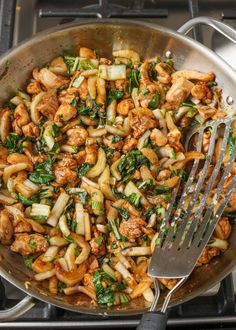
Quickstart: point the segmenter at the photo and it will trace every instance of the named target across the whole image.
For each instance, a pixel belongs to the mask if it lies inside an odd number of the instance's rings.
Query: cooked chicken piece
[[[126,201],[124,201],[122,205],[122,207],[126,209],[130,214],[131,216],[138,217],[140,216],[140,212],[133,206],[128,202]]]
[[[211,133],[210,131],[206,131],[203,133],[203,137],[202,150],[203,152],[207,153],[208,151],[211,137]]]
[[[93,289],[95,288],[93,282],[93,275],[88,273],[87,273],[84,275],[83,282],[84,285]]]
[[[30,94],[38,94],[43,91],[42,90],[42,89],[39,82],[35,81],[31,81],[27,86],[27,93]]]
[[[14,115],[14,120],[12,123],[13,129],[15,133],[21,135],[22,133],[22,127],[30,122],[30,117],[28,112],[25,106],[21,103],[15,108]]]
[[[8,245],[12,242],[11,241],[13,234],[13,230],[12,217],[6,209],[3,209],[0,213],[0,240],[3,245]]]
[[[178,79],[183,77],[184,78],[188,80],[194,80],[205,81],[205,82],[214,80],[215,79],[215,75],[213,72],[203,73],[194,70],[190,70],[187,69],[183,70],[177,71],[172,74],[172,81],[174,81],[174,82]]]
[[[86,138],[88,137],[88,133],[87,130],[82,127],[78,126],[74,127],[76,128],[70,129],[66,132],[66,133],[68,137],[67,143],[72,146],[80,146],[84,144],[85,144]]]
[[[77,88],[77,93],[78,91],[81,100],[85,100],[87,99],[89,94],[88,87],[87,79],[84,79],[81,85]]]
[[[92,49],[85,47],[80,47],[79,52],[79,56],[83,58],[89,58],[96,59],[96,55],[94,51]]]
[[[171,171],[166,169],[165,170],[161,170],[158,175],[156,179],[158,180],[156,181],[160,181],[170,178],[171,175]]]
[[[191,90],[191,93],[193,97],[199,100],[203,100],[209,102],[207,101],[211,102],[213,95],[210,89],[205,82],[200,82],[202,81],[198,82],[197,82]]]
[[[8,151],[5,147],[1,146],[0,147],[0,165],[6,165],[7,163]]]
[[[102,236],[98,236],[93,238],[89,241],[89,243],[91,247],[91,253],[92,253],[96,256],[100,257],[106,255],[106,248],[104,240]]]
[[[56,89],[66,85],[68,82],[68,80],[63,77],[63,78],[55,74],[46,68],[43,68],[39,71],[38,76],[39,82],[45,86],[47,90],[48,89]]]
[[[71,105],[67,103],[64,103],[60,105],[55,115],[54,120],[55,122],[64,121],[69,121],[71,119],[76,117],[77,113],[77,112],[76,108]]]
[[[208,247],[205,247],[201,255],[196,264],[196,266],[200,266],[206,264],[208,264],[213,257],[220,255],[221,252],[220,249],[213,247],[212,248],[207,246]]]
[[[112,149],[121,149],[124,143],[124,141],[122,140],[116,142],[112,142],[112,140],[114,137],[113,135],[109,135],[111,136],[104,137],[103,141],[105,145]]]
[[[121,153],[119,151],[115,151],[110,161],[110,165],[111,164],[113,163],[121,157]]]
[[[147,61],[146,61],[141,65],[140,70],[140,77],[141,75],[140,81],[141,85],[142,85],[148,89],[151,93],[155,93],[160,88],[157,85],[152,82],[149,76],[150,63]]]
[[[166,99],[170,104],[179,105],[188,97],[194,85],[193,83],[183,77],[176,79],[171,87],[168,91],[166,95]]]
[[[180,141],[182,135],[180,131],[176,128],[176,129],[170,131],[167,135],[169,144],[178,152],[182,151],[183,153],[185,150],[184,148]]]
[[[40,131],[39,127],[32,122],[31,122],[28,124],[23,126],[22,129],[24,136],[34,137],[38,137],[40,135]]]
[[[76,159],[78,165],[80,165],[85,162],[86,154],[85,150],[82,150],[80,151],[76,154],[74,154],[74,159]]]
[[[176,279],[172,279],[158,278],[158,281],[164,285],[164,286],[170,290],[175,286],[178,280]]]
[[[103,65],[103,64],[107,65],[111,65],[112,63],[113,62],[109,59],[105,58],[100,58],[99,60],[99,64]]]
[[[90,255],[88,259],[89,268],[88,272],[92,274],[95,271],[99,268],[99,265],[97,257],[93,255]]]
[[[120,101],[117,106],[117,113],[121,115],[126,116],[128,115],[129,111],[130,110],[134,108],[134,104],[132,100],[130,99],[125,99],[121,101]]]
[[[199,113],[202,117],[206,119],[211,118],[217,113],[217,109],[213,107],[209,106],[205,105],[207,106],[200,105],[202,106],[198,106],[197,109]]]
[[[115,87],[115,89],[123,91],[125,91],[127,82],[125,79],[119,79],[114,81]]]
[[[13,222],[14,232],[15,234],[24,233],[30,233],[32,230],[32,226],[24,219],[16,219],[15,216]]]
[[[58,99],[55,90],[51,90],[45,94],[39,103],[38,102],[37,108],[42,114],[50,120],[54,120],[54,116],[57,110],[59,105],[58,103]]]
[[[69,87],[68,89],[64,90],[61,91],[59,95],[59,101],[61,104],[64,103],[68,103],[70,104],[73,100],[74,98],[75,100],[75,95],[77,91],[77,88],[73,87]]]
[[[137,139],[133,138],[130,136],[128,136],[124,141],[124,145],[122,149],[123,153],[126,153],[133,149],[137,147],[138,141]]]
[[[141,115],[137,115],[132,118],[131,121],[130,125],[133,130],[133,134],[134,138],[138,138],[146,131],[151,128],[153,128],[157,126],[157,122],[156,120],[151,118],[148,116],[140,114]]]
[[[98,149],[96,145],[87,145],[85,148],[86,155],[85,159],[85,163],[86,162],[90,164],[95,164],[97,160]]]
[[[214,233],[214,236],[218,238],[223,240],[227,240],[231,233],[232,229],[232,227],[227,217],[222,217],[216,226]]]
[[[136,217],[131,217],[127,220],[122,220],[119,229],[120,234],[126,237],[127,237],[130,242],[135,242],[135,239],[141,236],[142,230],[142,226],[143,228],[146,224],[145,222],[142,218]]]
[[[15,240],[11,246],[11,250],[14,252],[20,253],[21,255],[26,256],[30,254],[40,253],[44,252],[48,249],[49,245],[47,241],[42,235],[38,234],[29,234],[31,235],[25,234],[19,234],[15,235]]]
[[[227,207],[225,209],[226,212],[232,212],[236,211],[236,189],[231,195],[228,202]]]
[[[26,155],[18,153],[14,153],[10,154],[7,158],[7,162],[11,164],[23,163],[27,163],[28,165],[26,169],[26,170],[31,171],[33,170],[33,166],[32,162]]]
[[[152,142],[153,143],[157,145],[158,146],[163,146],[167,144],[168,140],[166,136],[161,132],[161,130],[154,128],[151,133],[150,138]]]
[[[54,267],[52,263],[47,261],[43,261],[44,254],[41,255],[37,258],[35,260],[32,264],[32,268],[36,273],[40,273],[45,272],[50,270]]]
[[[67,183],[73,184],[73,187],[77,182],[77,171],[76,173],[77,164],[76,160],[69,158],[64,158],[64,159],[60,161],[54,166],[55,174],[55,182],[59,184],[63,185]]]
[[[169,84],[171,81],[171,75],[167,72],[165,68],[166,68],[167,64],[165,63],[159,63],[157,64],[156,64],[155,68],[156,72],[157,70],[158,76],[157,78],[160,83],[165,84]]]

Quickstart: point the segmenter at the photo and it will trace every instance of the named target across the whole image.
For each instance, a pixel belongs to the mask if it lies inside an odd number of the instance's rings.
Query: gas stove
[[[102,18],[119,18],[144,20],[176,30],[190,18],[200,16],[210,16],[223,21],[236,28],[236,0],[185,0],[180,1],[174,0],[119,0],[115,1],[103,0],[59,0],[0,0],[0,55],[13,46],[39,32],[49,28],[71,22],[82,22],[88,20],[98,20]],[[236,307],[235,303],[236,283],[236,272],[233,272],[220,283],[202,296],[169,310],[168,329],[191,329],[236,329]],[[136,328],[141,316],[119,317],[107,317],[79,314],[63,310],[48,304],[38,301],[32,309],[18,319],[11,322],[0,323],[0,328],[5,329],[21,328],[19,329],[37,329],[117,329],[125,326],[127,330]],[[192,30],[192,37],[212,49],[236,70],[236,45],[232,43],[208,27],[200,26]],[[8,309],[24,298],[24,294],[19,290],[4,280],[0,278],[0,309]]]

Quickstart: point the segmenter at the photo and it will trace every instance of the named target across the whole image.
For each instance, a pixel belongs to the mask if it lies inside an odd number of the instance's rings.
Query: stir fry
[[[153,250],[158,241],[158,234],[173,190],[178,184],[183,185],[189,175],[185,167],[195,159],[203,159],[208,149],[211,134],[210,129],[204,133],[203,147],[201,152],[186,150],[184,144],[184,132],[186,128],[203,124],[207,120],[220,118],[227,115],[221,104],[221,90],[216,84],[214,72],[203,73],[186,69],[177,71],[172,60],[158,57],[141,61],[139,54],[131,50],[120,50],[112,52],[113,59],[100,58],[94,50],[81,47],[78,56],[59,56],[43,68],[35,68],[25,91],[19,91],[0,111],[0,178],[1,182],[0,199],[1,206],[0,221],[0,244],[8,245],[12,251],[21,255],[26,266],[34,271],[33,281],[44,281],[51,293],[68,295],[85,294],[96,304],[110,306],[128,303],[132,299],[141,296],[149,303],[154,299],[154,289],[152,279],[146,274]],[[231,197],[225,213],[220,220],[211,239],[198,261],[197,266],[204,265],[227,248],[227,240],[231,231],[230,219],[236,210],[236,191]],[[172,279],[159,279],[162,288],[171,289],[177,281]],[[228,151],[236,144],[236,132],[232,131]],[[211,166],[205,178],[206,184],[211,175]],[[232,175],[236,174],[236,166],[233,166]]]

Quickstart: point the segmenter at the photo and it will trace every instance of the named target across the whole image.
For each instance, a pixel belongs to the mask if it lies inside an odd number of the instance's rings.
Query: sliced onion
[[[38,111],[37,107],[39,103],[46,94],[46,92],[41,92],[35,96],[31,104],[30,113],[32,121],[36,124],[39,124],[41,116],[39,110]]]

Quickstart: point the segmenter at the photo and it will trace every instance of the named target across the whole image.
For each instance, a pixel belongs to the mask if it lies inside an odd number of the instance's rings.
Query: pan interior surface
[[[118,20],[112,20],[76,25],[68,25],[61,30],[55,29],[40,34],[10,51],[0,59],[0,74],[1,80],[0,99],[2,104],[14,95],[17,90],[24,88],[33,68],[46,64],[56,56],[68,54],[77,54],[79,48],[83,46],[98,50],[99,56],[110,58],[113,50],[124,49],[131,49],[138,52],[144,59],[159,55],[164,57],[167,51],[171,51],[176,69],[189,68],[205,72],[213,71],[216,75],[218,84],[223,90],[223,100],[230,96],[234,98],[236,81],[236,75],[232,69],[212,52],[199,44],[170,30],[146,23],[130,22]],[[9,247],[0,245],[0,253],[2,260],[0,264],[0,274],[20,289],[37,298],[60,307],[79,312],[106,315],[136,314],[141,313],[149,307],[148,303],[139,298],[123,306],[107,309],[92,305],[85,296],[66,297],[59,294],[54,296],[41,284],[33,280],[33,274],[25,267],[21,256],[10,251]],[[183,287],[177,291],[171,301],[170,306],[184,302],[195,297],[209,289],[231,272],[236,263],[236,233],[235,228],[231,235],[228,250],[222,255],[213,259],[210,264],[197,268]],[[164,294],[162,293],[160,303],[163,301]],[[6,63],[9,64],[6,69]]]

